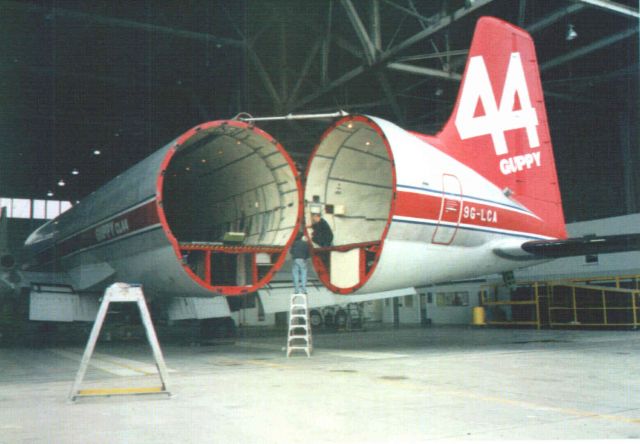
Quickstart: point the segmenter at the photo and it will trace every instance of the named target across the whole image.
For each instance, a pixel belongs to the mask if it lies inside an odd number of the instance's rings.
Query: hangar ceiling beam
[[[399,10],[405,13],[418,19],[422,23],[428,23],[433,21],[433,19],[422,15],[417,12],[417,11],[403,7],[390,0],[381,0],[386,4]]]
[[[615,2],[608,0],[579,0],[583,3],[613,12],[619,14],[635,18],[637,19],[640,18],[640,14],[638,10],[628,6],[619,4]]]
[[[434,34],[447,26],[486,5],[494,0],[476,0],[472,5],[460,8],[449,15],[440,18],[437,22],[379,55],[377,62],[379,64],[384,64],[393,62],[396,56],[403,51]],[[290,111],[297,109],[307,104],[364,73],[370,67],[361,65],[349,71],[326,85],[315,92],[304,97],[299,101],[291,106]]]
[[[463,7],[453,12],[453,14],[444,16],[439,19],[439,21],[433,24],[385,52],[381,56],[381,61],[386,61],[391,59],[401,52],[421,41],[427,38],[436,32],[480,8],[492,2],[494,0],[476,0],[472,5]]]
[[[254,65],[263,84],[269,95],[273,101],[274,107],[277,112],[281,106],[281,99],[277,92],[275,87],[269,75],[254,49],[250,47],[246,50],[251,61]]]
[[[391,85],[386,75],[383,71],[378,71],[376,74],[378,81],[382,88],[384,94],[399,124],[404,125],[405,121],[404,115]],[[373,60],[381,50],[382,44],[380,22],[380,17],[379,0],[372,0],[372,7],[370,11],[370,19],[373,50],[372,56]],[[350,3],[350,0],[344,0],[347,1]]]
[[[524,27],[524,24],[526,16],[526,0],[520,0],[519,3],[518,22],[518,26],[520,27]]]
[[[448,59],[455,56],[466,56],[468,53],[468,49],[461,50],[453,50],[441,51],[428,54],[422,54],[398,58],[398,62],[403,62],[420,60],[424,60],[436,58],[440,59],[444,57]]]
[[[460,81],[461,79],[461,75],[457,73],[440,70],[419,66],[403,63],[395,62],[387,65],[386,67],[394,70],[406,72],[425,76],[436,77],[445,79],[449,80]]]
[[[404,116],[391,86],[386,76],[383,71],[378,71],[377,74],[378,82],[379,82],[388,101],[400,125],[404,125],[405,121]]]
[[[350,42],[344,38],[336,34],[328,36],[327,40],[328,42],[332,41],[340,48],[354,56],[360,59],[364,59],[364,56],[362,50],[360,50],[358,46]]]
[[[373,43],[377,51],[380,51],[382,47],[381,26],[380,15],[380,5],[379,0],[372,0],[371,17],[371,31]]]
[[[52,16],[53,17],[88,22],[92,22],[108,26],[126,28],[158,33],[189,39],[240,47],[244,47],[244,42],[239,40],[215,36],[211,34],[152,24],[94,14],[85,13],[72,10],[55,7],[47,7],[29,3],[14,1],[2,1],[3,8],[10,8],[31,13],[35,12]]]
[[[280,31],[280,64],[281,68],[277,71],[280,78],[280,103],[286,102],[288,93],[289,92],[288,69],[289,64],[287,58],[287,38],[284,16],[282,16],[279,21]]]
[[[638,33],[638,28],[631,28],[624,31],[602,39],[580,48],[548,61],[540,65],[540,70],[544,71],[568,62],[577,58],[579,58],[596,51],[616,43]]]
[[[329,0],[328,9],[326,32],[325,37],[322,43],[321,54],[321,84],[326,85],[328,81],[329,75],[329,60],[332,32],[333,1],[334,0]],[[289,102],[293,104],[294,99]],[[320,34],[320,32],[316,32],[316,34]]]
[[[318,39],[315,43],[311,50],[308,54],[306,59],[300,72],[300,74],[292,90],[291,91],[287,100],[289,104],[295,101],[301,86],[306,78],[310,68],[318,52],[323,44],[323,39]]]
[[[580,3],[576,3],[570,5],[555,12],[530,25],[524,28],[530,33],[534,33],[543,29],[553,24],[569,15],[576,13],[586,8],[584,4]]]
[[[376,56],[376,49],[368,34],[366,29],[357,12],[351,0],[342,0],[341,2],[360,42],[363,47],[366,60],[369,65],[371,65],[375,62]]]

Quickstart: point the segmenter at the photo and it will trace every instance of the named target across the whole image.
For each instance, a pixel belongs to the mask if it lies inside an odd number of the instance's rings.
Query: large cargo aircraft
[[[221,317],[229,314],[226,298],[258,292],[267,311],[281,311],[285,306],[268,300],[286,295],[291,287],[277,293],[275,282],[283,280],[283,266],[296,233],[303,228],[311,213],[321,211],[335,234],[332,247],[312,247],[312,262],[323,287],[314,304],[397,296],[397,290],[509,271],[563,256],[639,249],[639,235],[629,235],[567,240],[561,199],[533,39],[523,30],[496,18],[482,17],[477,24],[458,98],[448,123],[438,135],[429,136],[407,131],[383,119],[362,115],[346,115],[334,122],[326,131],[310,157],[303,191],[299,174],[284,148],[272,137],[248,121],[224,120],[200,124],[119,176],[56,219],[36,230],[24,243],[31,259],[16,271],[10,253],[0,250],[6,285],[30,288],[32,320],[91,320],[94,308],[83,295],[98,294],[113,281],[141,283],[148,297],[169,302],[167,312],[172,319]]]

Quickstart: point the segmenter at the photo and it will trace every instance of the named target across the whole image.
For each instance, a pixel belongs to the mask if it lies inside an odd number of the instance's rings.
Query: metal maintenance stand
[[[168,373],[141,287],[124,283],[115,283],[106,289],[106,290],[87,344],[76,378],[69,395],[69,400],[74,401],[80,397],[149,394],[164,394],[172,396],[168,389]],[[95,389],[79,390],[85,375],[107,313],[109,306],[113,302],[136,302],[140,312],[142,322],[145,328],[147,338],[152,349],[162,386],[158,387],[125,388]]]

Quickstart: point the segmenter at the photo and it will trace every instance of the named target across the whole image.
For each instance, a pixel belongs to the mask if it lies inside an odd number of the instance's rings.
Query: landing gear
[[[341,308],[336,311],[335,318],[335,327],[339,330],[345,329],[347,325],[348,317],[347,311]]]
[[[319,328],[322,326],[323,320],[321,313],[317,310],[311,310],[310,313],[310,323],[312,328]]]
[[[233,319],[229,317],[225,318],[214,318],[204,319],[200,321],[200,337],[202,340],[221,339],[235,338],[237,331],[235,323]]]
[[[323,310],[323,315],[324,325],[325,329],[329,330],[333,330],[336,328],[335,321],[335,311],[333,307],[325,307]]]

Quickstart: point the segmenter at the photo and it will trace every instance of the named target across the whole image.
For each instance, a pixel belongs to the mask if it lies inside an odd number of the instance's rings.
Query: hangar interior
[[[631,1],[564,1],[551,4],[539,1],[457,0],[421,3],[375,0],[357,5],[349,0],[316,2],[303,9],[295,2],[270,0],[268,8],[251,1],[229,3],[194,2],[189,11],[176,5],[151,6],[144,2],[126,8],[106,2],[2,1],[3,58],[7,61],[0,91],[9,112],[2,113],[4,159],[0,168],[0,198],[9,211],[9,248],[20,262],[20,246],[30,231],[72,205],[193,124],[237,115],[272,116],[341,110],[379,116],[412,130],[433,134],[442,127],[455,100],[475,19],[490,14],[523,27],[535,37],[566,220],[576,222],[635,214],[638,210],[639,182],[634,173],[638,160],[638,43],[636,5]],[[167,219],[193,272],[210,283],[229,288],[265,278],[291,233],[298,210],[292,191],[295,181],[281,156],[270,157],[267,140],[240,133],[221,136],[186,147],[171,161],[165,185]],[[385,229],[391,196],[392,174],[383,140],[368,124],[355,121],[327,130],[330,119],[263,121],[258,125],[274,137],[295,161],[298,172],[310,171],[305,184],[305,219],[309,219],[311,207],[317,203],[333,208],[324,215],[334,230],[337,248],[360,243],[371,257]],[[214,244],[235,230],[245,231],[240,250]],[[376,319],[397,319],[399,315],[382,315],[395,306],[389,302],[376,310]],[[452,314],[450,320],[434,315],[433,322],[466,323],[468,319]],[[192,191],[191,181],[196,175],[206,194]],[[331,274],[330,253],[325,252],[324,267]],[[396,312],[415,304],[395,302]],[[314,149],[317,154],[312,165],[306,165]],[[416,302],[419,311],[429,304]],[[608,269],[608,276],[622,271]]]
[[[408,2],[377,0],[356,4],[349,0],[315,2],[302,10],[297,2],[273,0],[267,9],[255,2],[194,2],[188,10],[176,5],[152,5],[142,2],[126,8],[106,2],[96,2],[2,1],[3,58],[7,61],[0,88],[8,112],[2,113],[4,159],[0,168],[0,197],[9,210],[9,248],[20,259],[20,245],[31,230],[76,202],[195,123],[242,115],[273,116],[341,110],[380,116],[411,130],[434,134],[444,125],[456,96],[474,23],[481,15],[492,15],[526,28],[536,43],[565,214],[568,223],[636,214],[640,192],[635,172],[638,161],[638,33],[636,5],[631,1],[475,1]],[[242,133],[217,136],[205,143],[194,138],[170,163],[165,186],[167,219],[194,273],[208,282],[230,287],[260,280],[278,259],[298,216],[293,177],[282,156],[271,156],[268,141]],[[355,121],[327,130],[330,119],[260,121],[294,160],[300,175],[309,167],[304,194],[306,220],[314,203],[329,204],[333,211],[324,214],[335,232],[335,248],[362,243],[370,257],[383,234],[391,200],[392,172],[383,139],[367,124]],[[236,230],[245,231],[241,251],[212,245]],[[191,190],[194,177],[207,193]],[[328,251],[323,262],[328,273],[332,270]],[[220,261],[220,267],[210,267],[212,253]],[[313,150],[318,154],[311,165],[306,165]]]
[[[326,0],[305,5],[289,1],[251,2],[194,2],[189,6],[140,2],[125,6],[108,2],[4,0],[2,19],[4,71],[0,90],[7,110],[1,117],[6,134],[1,143],[6,154],[0,176],[1,197],[77,201],[175,137],[198,123],[226,118],[245,112],[257,117],[344,111],[382,117],[410,130],[434,135],[448,118],[457,92],[475,22],[482,15],[491,15],[523,27],[534,36],[567,221],[574,222],[637,212],[637,184],[633,173],[637,155],[637,71],[638,43],[634,1],[558,1],[455,0],[424,2],[385,0],[358,3]],[[261,122],[259,126],[281,143],[304,171],[309,155],[329,125],[330,119]]]
[[[0,206],[7,207],[7,240],[0,238],[0,259],[8,250],[20,266],[26,258],[20,248],[29,234],[196,124],[241,116],[267,117],[344,112],[381,117],[409,130],[435,135],[447,120],[456,99],[474,26],[480,16],[495,16],[526,29],[535,41],[566,222],[571,235],[634,233],[640,225],[639,134],[640,9],[636,0],[325,0],[302,2],[295,0],[194,0],[187,2],[48,0],[0,0],[0,153]],[[0,279],[0,411],[0,442],[149,442],[166,441],[279,442],[296,439],[314,442],[416,442],[432,439],[638,439],[639,341],[636,331],[640,317],[640,252],[563,259],[502,275],[420,288],[383,299],[311,309],[316,321],[313,357],[285,359],[282,344],[288,313],[267,313],[261,296],[279,291],[275,281],[259,291],[226,299],[238,332],[235,337],[201,342],[198,335],[217,324],[164,321],[156,323],[176,397],[149,405],[147,398],[116,397],[70,405],[65,397],[88,335],[88,323],[27,322],[27,296],[7,298]],[[238,293],[241,286],[265,279],[290,240],[298,217],[308,220],[315,204],[321,204],[336,236],[336,249],[358,243],[375,256],[392,205],[393,163],[381,137],[368,123],[352,122],[336,127],[328,118],[267,120],[255,124],[278,142],[249,131],[202,131],[175,153],[164,175],[166,219],[186,268],[210,285]],[[125,309],[110,312],[117,320],[101,338],[86,380],[96,388],[149,385],[154,371],[137,317]],[[487,326],[474,325],[477,305],[484,305]],[[293,192],[307,169],[311,171],[299,201]],[[283,267],[280,276],[290,281],[290,269]],[[10,283],[14,270],[0,270]],[[278,146],[294,160],[290,165]],[[312,286],[320,285],[311,270]]]

